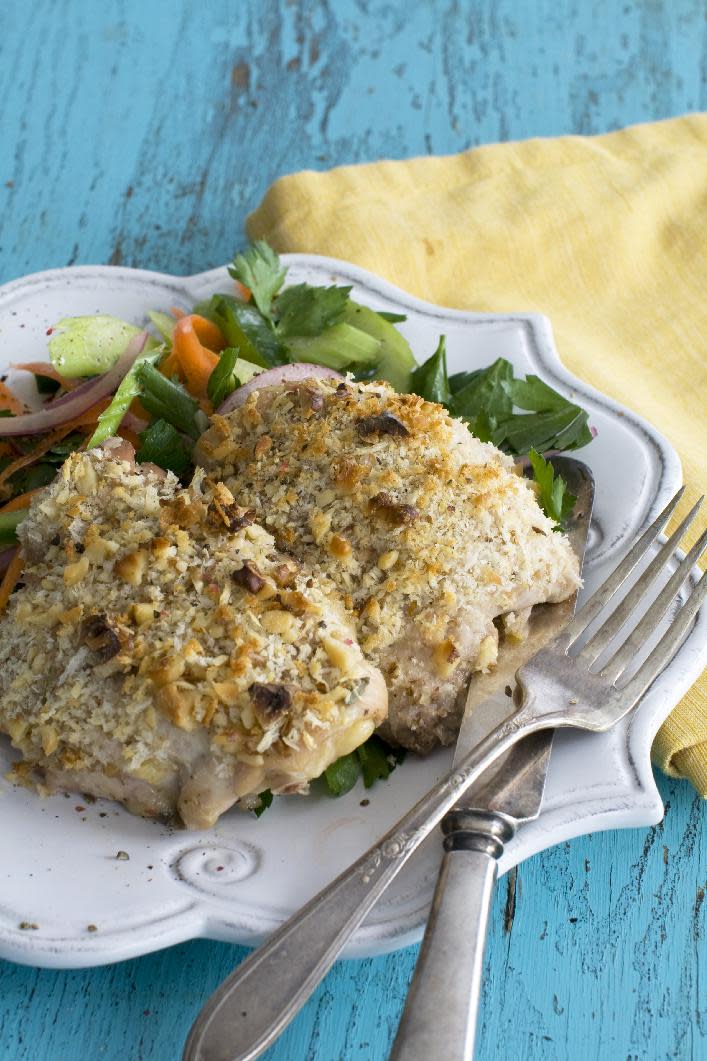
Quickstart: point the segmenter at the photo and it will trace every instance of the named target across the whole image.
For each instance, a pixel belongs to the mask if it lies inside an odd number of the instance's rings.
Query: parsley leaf
[[[273,800],[273,793],[269,788],[259,794],[260,801],[258,806],[254,808],[254,813],[258,819],[272,804]]]
[[[54,395],[59,390],[60,386],[58,381],[48,377],[44,376],[40,373],[34,373],[36,387],[39,394],[42,395]]]
[[[519,454],[528,453],[532,447],[539,452],[550,450],[566,450],[579,448],[591,441],[592,436],[587,426],[587,413],[568,402],[568,407],[564,410],[560,410],[529,414],[517,414],[498,424],[493,437],[495,444],[508,452]]]
[[[283,285],[287,270],[283,267],[277,254],[265,241],[261,240],[255,242],[242,253],[237,255],[228,270],[230,275],[248,288],[258,309],[267,320],[272,322],[271,308],[273,299]]]
[[[351,288],[335,286],[325,287],[313,286],[303,283],[286,288],[277,299],[276,308],[278,319],[277,331],[282,336],[318,336],[328,328],[339,323],[343,320]]]
[[[47,453],[41,458],[46,462],[56,464],[62,464],[70,454],[82,446],[85,441],[85,434],[79,431],[72,433],[55,443]]]
[[[57,468],[45,459],[40,462],[19,470],[13,474],[8,482],[14,496],[22,494],[49,484],[55,477]]]
[[[449,406],[452,400],[452,396],[447,375],[446,358],[446,336],[441,336],[436,350],[429,359],[413,371],[411,378],[411,390],[427,400]]]
[[[568,490],[565,482],[560,475],[555,475],[554,469],[551,463],[543,458],[536,450],[531,449],[528,455],[536,482],[539,488],[538,501],[545,514],[556,523],[556,530],[562,525],[572,512],[576,498]]]
[[[233,372],[239,355],[237,347],[228,347],[221,352],[218,362],[213,369],[209,378],[207,386],[207,395],[215,409],[219,406],[229,394],[239,386],[240,382]]]
[[[502,357],[484,369],[453,374],[447,382],[447,398],[440,370],[440,384],[436,389],[433,383],[436,354],[413,373],[413,390],[421,396],[444,404],[452,414],[463,419],[473,434],[483,441],[489,441],[510,454],[527,454],[531,448],[537,451],[577,449],[589,443],[593,437],[588,425],[588,414],[533,374],[522,380],[515,377],[511,363]]]
[[[511,378],[506,385],[506,389],[514,405],[524,410],[543,412],[564,409],[568,403],[567,399],[555,391],[535,375],[528,375],[525,380]]]
[[[191,464],[191,455],[185,446],[179,433],[171,424],[162,419],[158,419],[139,435],[141,444],[136,453],[135,458],[138,463],[150,462],[178,475],[182,474]]]
[[[483,412],[497,422],[511,416],[513,403],[506,389],[506,384],[514,378],[511,363],[500,357],[486,369],[473,376],[454,396],[453,406],[458,415],[471,419]]]
[[[393,748],[381,739],[374,735],[358,748],[356,752],[360,763],[364,786],[369,789],[377,780],[386,780],[394,770],[405,758],[405,749]]]
[[[136,371],[137,393],[145,409],[157,418],[166,421],[182,433],[197,439],[204,430],[204,426],[201,422],[202,415],[197,401],[189,395],[181,384],[167,379],[151,364],[141,361]]]
[[[397,766],[405,759],[405,749],[393,748],[375,734],[353,752],[338,759],[325,770],[323,776],[329,794],[336,797],[343,795],[355,785],[360,775],[363,777],[364,787],[369,788],[378,780],[386,780]]]
[[[360,774],[360,763],[355,751],[347,755],[341,757],[325,769],[323,776],[329,793],[336,797],[343,795],[351,789],[356,783]]]

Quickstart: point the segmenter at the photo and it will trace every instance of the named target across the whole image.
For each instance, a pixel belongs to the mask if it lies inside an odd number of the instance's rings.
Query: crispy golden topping
[[[484,670],[493,665],[491,642],[481,643],[492,634],[494,617],[539,601],[564,599],[577,585],[577,563],[566,540],[540,510],[530,485],[515,473],[512,460],[491,445],[482,443],[440,406],[411,394],[397,394],[383,382],[360,383],[313,379],[294,387],[285,385],[264,388],[250,395],[243,408],[216,419],[197,447],[200,462],[219,476],[294,556],[310,565],[318,577],[329,579],[358,618],[358,634],[368,658],[387,672],[392,726],[396,711],[418,710],[441,718],[456,711],[457,697],[473,669]],[[307,414],[313,393],[318,395],[316,425]],[[398,655],[403,665],[387,670],[392,654]],[[440,739],[451,740],[455,725],[449,723]],[[258,445],[261,437],[268,438],[267,452]]]
[[[26,586],[15,593],[0,626],[0,728],[10,732],[27,759],[61,765],[61,770],[114,770],[117,753],[121,770],[152,785],[174,776],[186,751],[177,734],[189,734],[196,755],[211,751],[221,763],[242,764],[254,786],[268,787],[267,763],[278,760],[273,784],[284,785],[289,761],[300,788],[311,776],[300,757],[333,736],[312,768],[319,773],[338,752],[333,735],[347,730],[364,709],[359,700],[374,672],[364,659],[344,610],[298,563],[277,551],[272,535],[255,522],[252,506],[242,505],[228,486],[197,473],[188,489],[182,489],[174,476],[151,477],[125,461],[110,458],[110,450],[75,454],[67,460],[57,481],[35,499],[22,531],[27,555]],[[371,707],[368,732],[385,716],[385,696]],[[253,773],[254,758],[260,757],[262,769]],[[341,659],[331,650],[341,643]]]

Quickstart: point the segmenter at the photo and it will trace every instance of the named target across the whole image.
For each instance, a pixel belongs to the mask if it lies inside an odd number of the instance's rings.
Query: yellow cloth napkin
[[[681,457],[689,502],[704,488],[705,411],[707,395],[707,114],[697,114],[594,137],[567,137],[483,146],[455,156],[420,158],[343,167],[325,173],[305,172],[278,179],[246,223],[250,238],[266,238],[277,250],[320,253],[351,261],[434,303],[480,311],[538,310],[550,317],[562,359],[577,375],[646,417],[670,438]],[[688,777],[707,799],[707,702],[704,675],[661,728],[653,748],[654,760],[669,774]]]

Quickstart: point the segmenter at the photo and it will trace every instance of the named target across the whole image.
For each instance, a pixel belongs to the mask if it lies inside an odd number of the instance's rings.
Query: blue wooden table
[[[537,135],[596,132],[707,106],[707,26],[704,0],[405,0],[239,0],[102,0],[4,0],[0,23],[0,281],[46,267],[85,262],[110,262],[189,273],[225,262],[243,240],[243,220],[273,178],[286,171],[372,159],[458,151],[471,144]],[[704,899],[707,876],[706,809],[685,783],[661,781],[667,816],[656,829],[591,836],[535,857],[502,883],[497,896],[487,961],[478,1057],[585,1061],[707,1058],[707,958]],[[4,1061],[173,1061],[202,1002],[245,953],[237,947],[200,941],[108,968],[75,972],[44,971],[0,963],[0,1058]],[[339,964],[269,1056],[272,1061],[380,1061],[387,1056],[417,953],[413,948],[385,958]]]

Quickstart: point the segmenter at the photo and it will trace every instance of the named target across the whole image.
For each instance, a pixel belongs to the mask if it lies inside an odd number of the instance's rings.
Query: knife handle
[[[445,834],[443,858],[424,938],[389,1061],[425,1061],[437,1057],[450,1061],[472,1061],[488,921],[499,859],[505,843],[515,834],[515,825],[508,818],[488,812],[458,810],[447,815],[442,824]]]

